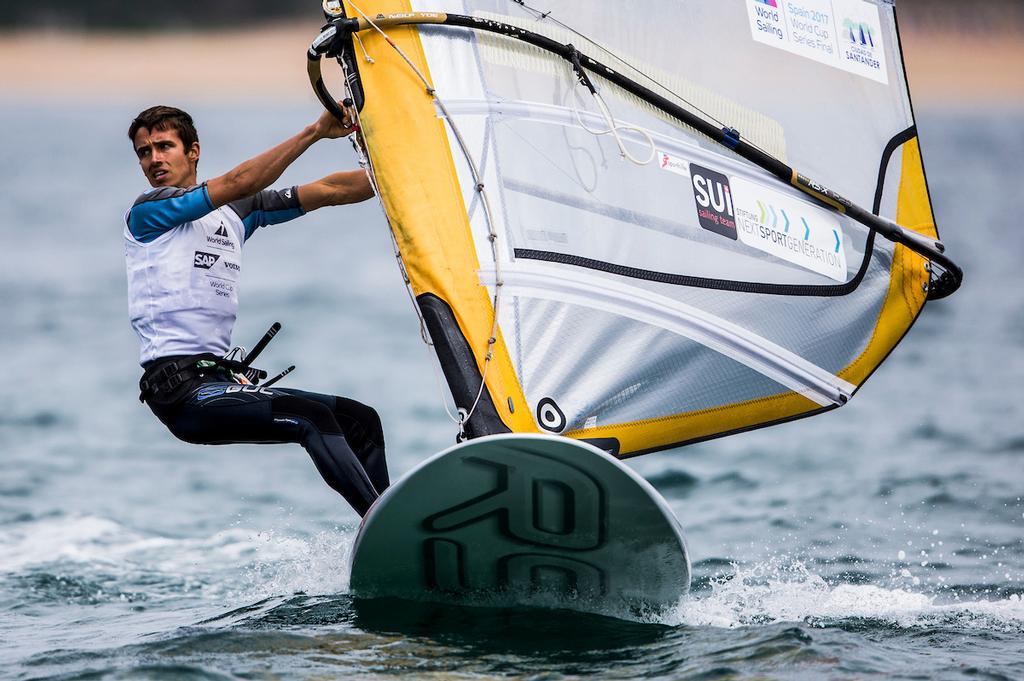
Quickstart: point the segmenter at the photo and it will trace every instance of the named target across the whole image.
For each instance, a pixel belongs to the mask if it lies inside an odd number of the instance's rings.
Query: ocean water
[[[0,101],[0,357],[4,357],[0,397],[0,678],[153,679],[459,678],[890,679],[1024,679],[1024,291],[1018,278],[1024,251],[1020,197],[1024,176],[1024,114],[919,112],[924,152],[942,236],[968,272],[962,292],[928,308],[910,335],[848,407],[812,419],[638,459],[630,463],[661,490],[684,525],[696,572],[692,596],[676,611],[646,622],[567,613],[431,607],[355,600],[348,592],[346,563],[358,518],[321,480],[297,446],[196,447],[175,441],[137,400],[137,346],[127,321],[120,217],[144,185],[124,133],[138,103],[52,107]],[[275,319],[285,326],[264,357],[270,369],[298,364],[287,385],[348,395],[375,405],[383,416],[393,478],[454,441],[455,430],[442,408],[442,392],[399,276],[379,210],[369,205],[322,211],[266,231],[249,243],[237,341],[251,345]],[[215,107],[198,101],[192,107],[205,144],[201,172],[210,177],[297,130],[316,110],[314,106]],[[322,142],[291,168],[280,184],[302,182],[354,163],[347,142]]]

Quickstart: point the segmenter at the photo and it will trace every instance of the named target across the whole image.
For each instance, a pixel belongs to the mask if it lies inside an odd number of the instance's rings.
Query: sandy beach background
[[[10,29],[0,33],[0,100],[69,99],[79,101],[147,100],[175,94],[176,101],[216,98],[221,101],[265,101],[269,94],[275,101],[314,102],[305,74],[304,51],[319,29],[315,16],[304,22],[209,32],[90,32],[61,29]],[[984,107],[1024,109],[1024,3],[962,3],[954,5],[921,1],[897,6],[912,93],[918,105],[973,110]]]

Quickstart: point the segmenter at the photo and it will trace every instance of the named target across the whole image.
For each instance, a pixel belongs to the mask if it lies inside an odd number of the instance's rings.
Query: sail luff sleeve
[[[434,296],[450,307],[459,333],[474,353],[478,373],[482,373],[493,316],[492,295],[475,280],[474,272],[479,266],[445,121],[438,116],[433,100],[416,75],[375,30],[362,35],[362,47],[374,62],[359,61],[361,87],[368,93],[361,115],[363,137],[384,208],[415,297],[422,301],[424,296]],[[531,431],[532,421],[522,406],[516,415],[508,404],[525,403],[500,337],[487,373],[490,399],[504,428]],[[432,74],[415,27],[392,27],[386,34],[432,83]],[[411,12],[408,2],[372,2],[373,14]],[[472,405],[465,395],[456,395],[458,406],[467,409]],[[450,385],[463,381],[462,377],[448,376]],[[359,16],[356,9],[347,5],[348,16]],[[501,430],[499,424],[491,424],[486,429]],[[444,337],[434,337],[432,342],[445,343]],[[479,384],[470,386],[474,395]]]

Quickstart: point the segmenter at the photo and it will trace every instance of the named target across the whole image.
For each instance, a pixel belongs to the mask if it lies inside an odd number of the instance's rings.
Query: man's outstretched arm
[[[374,192],[365,172],[360,170],[335,173],[315,182],[298,186],[298,198],[303,210],[309,212],[325,206],[340,205],[361,202],[372,197]]]
[[[352,132],[351,124],[340,122],[329,113],[325,111],[316,122],[282,143],[241,164],[228,172],[207,182],[207,190],[214,207],[219,207],[240,199],[249,197],[266,188],[277,180],[288,166],[292,163],[314,143],[321,139],[332,139],[346,136]]]

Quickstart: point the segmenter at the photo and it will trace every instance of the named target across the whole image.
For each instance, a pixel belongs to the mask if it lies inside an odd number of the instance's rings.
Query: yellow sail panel
[[[893,256],[889,289],[873,336],[862,354],[839,375],[855,384],[861,384],[888,355],[910,328],[926,303],[927,297],[928,274],[925,259],[902,246],[895,246]],[[928,193],[918,140],[916,136],[904,145],[897,203],[897,222],[915,231],[934,238],[938,237]]]
[[[378,190],[414,294],[430,294],[446,302],[453,311],[460,330],[476,358],[478,370],[483,373],[494,312],[490,294],[476,279],[479,264],[472,242],[463,195],[455,169],[444,121],[438,117],[433,101],[417,75],[378,32],[369,31],[360,36],[363,51],[374,60],[360,64],[361,86],[369,93],[359,117],[364,141]],[[517,432],[536,432],[536,426],[525,407],[513,414],[508,403],[526,405],[503,342],[498,337],[487,373],[487,387],[502,422]],[[415,26],[388,29],[387,35],[430,82],[430,70]],[[359,3],[359,8],[372,16],[412,11],[406,0],[369,0]],[[346,3],[346,14],[351,17],[362,16],[351,3]]]

